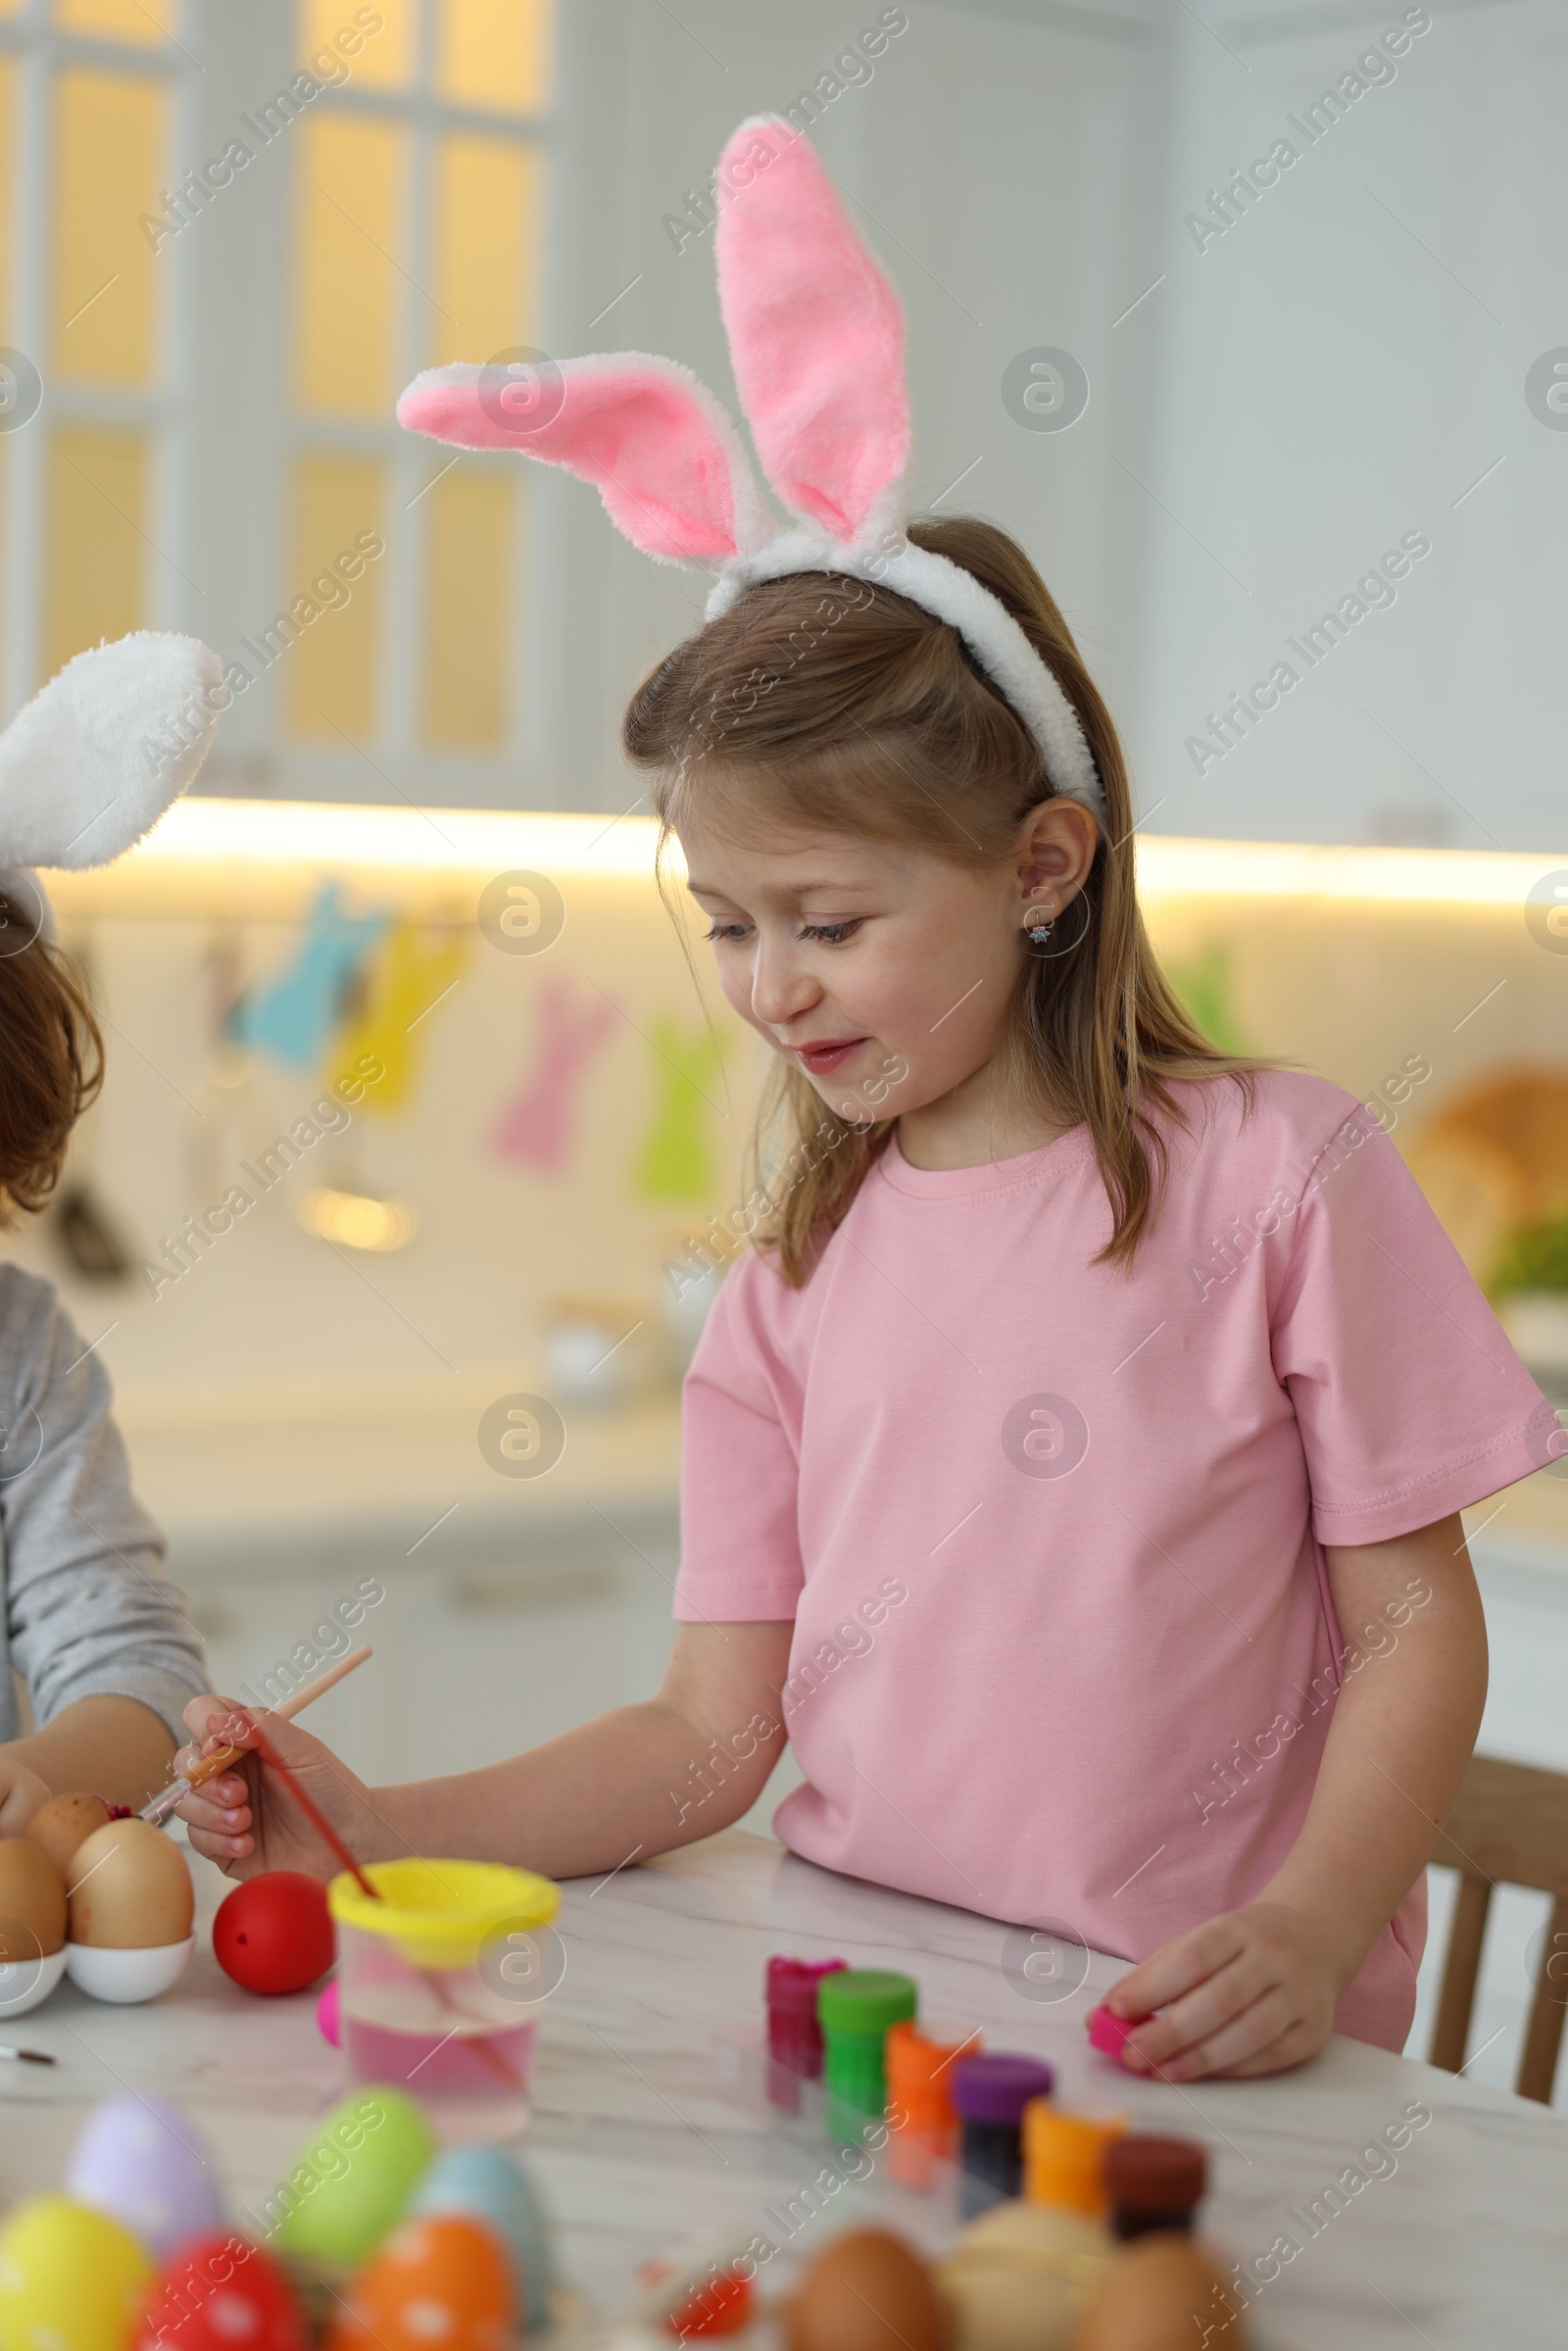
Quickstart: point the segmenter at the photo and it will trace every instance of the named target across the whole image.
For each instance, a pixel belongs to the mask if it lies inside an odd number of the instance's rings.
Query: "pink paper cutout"
[[[614,1007],[602,1001],[575,1007],[569,986],[561,981],[545,984],[531,1072],[500,1109],[489,1136],[489,1149],[498,1159],[548,1174],[560,1173],[569,1158],[573,1135],[573,1097],[579,1078],[616,1018]]]

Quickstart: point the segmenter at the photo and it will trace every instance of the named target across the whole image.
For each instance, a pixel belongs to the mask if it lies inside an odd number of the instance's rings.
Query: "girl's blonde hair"
[[[753,585],[724,615],[681,644],[644,680],[624,713],[621,747],[631,763],[651,772],[662,847],[687,817],[729,839],[783,829],[844,830],[879,840],[912,842],[973,868],[1008,857],[1026,814],[1052,794],[1041,753],[1029,729],[975,663],[956,631],[900,596],[864,581],[817,571]],[[974,517],[926,517],[909,525],[909,540],[962,564],[1012,612],[1058,680],[1080,719],[1105,794],[1107,821],[1081,895],[1062,914],[1063,952],[1042,958],[1023,953],[999,1072],[1005,1098],[1089,1130],[1114,1219],[1103,1258],[1127,1266],[1157,1212],[1167,1153],[1150,1107],[1185,1123],[1169,1080],[1245,1073],[1258,1064],[1217,1052],[1183,1010],[1154,960],[1136,900],[1130,785],[1115,728],[1057,607],[1026,553],[1001,528]],[[780,1059],[770,1077],[752,1149],[767,1204],[750,1232],[798,1288],[890,1139],[897,1109],[862,1126],[831,1117],[802,1071]]]

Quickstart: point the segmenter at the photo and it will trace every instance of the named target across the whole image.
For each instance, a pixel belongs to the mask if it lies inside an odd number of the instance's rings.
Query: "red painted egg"
[[[300,1872],[277,1871],[262,1874],[237,1886],[222,1901],[213,1923],[213,1948],[221,1968],[239,1985],[259,1995],[279,1995],[300,1991],[317,1981],[334,1963],[335,1937],[323,1885]]]
[[[261,2248],[230,2232],[218,2232],[188,2244],[163,2268],[147,2298],[131,2343],[137,2351],[307,2351],[309,2332],[303,2311],[280,2266]]]
[[[431,2213],[407,2220],[357,2274],[326,2336],[326,2351],[509,2351],[517,2320],[511,2259],[502,2238],[486,2222],[466,2215]]]

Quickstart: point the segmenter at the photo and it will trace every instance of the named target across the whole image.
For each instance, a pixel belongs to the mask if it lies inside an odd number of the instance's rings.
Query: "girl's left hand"
[[[1260,1903],[1216,1918],[1169,1942],[1116,1984],[1103,2005],[1121,2019],[1147,2018],[1124,2044],[1123,2061],[1131,2070],[1170,2082],[1265,2075],[1297,2065],[1315,2053],[1330,2033],[1339,1987],[1328,1952],[1303,1914],[1284,1905]]]

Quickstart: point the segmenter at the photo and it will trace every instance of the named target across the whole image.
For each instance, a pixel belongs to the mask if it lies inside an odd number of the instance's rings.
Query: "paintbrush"
[[[354,1878],[362,1892],[375,1901],[384,1898],[358,1864],[342,1839],[315,1803],[292,1769],[282,1761],[257,1725],[253,1725],[257,1752],[267,1766],[278,1774],[337,1860]]]
[[[370,1882],[342,1839],[313,1800],[292,1769],[278,1756],[258,1726],[254,1726],[257,1751],[266,1766],[277,1773],[341,1865],[352,1875],[361,1890],[373,1901],[385,1899],[379,1888]],[[483,2035],[470,2038],[466,2043],[514,2092],[521,2089],[518,2080],[502,2056]],[[441,1979],[439,1971],[424,1971],[431,1991],[447,2014],[473,2021]]]
[[[160,1826],[190,1791],[228,1770],[246,1751],[226,1744],[202,1757],[143,1808],[139,1818]],[[313,1682],[281,1700],[270,1712],[280,1719],[291,1719],[370,1657],[373,1648],[364,1643],[331,1665]]]
[[[193,1768],[205,1779],[213,1776],[248,1750],[257,1753],[265,1767],[277,1773],[342,1867],[351,1874],[362,1892],[374,1901],[384,1899],[302,1785],[296,1773],[281,1758],[253,1718],[254,1749],[221,1748]],[[272,1711],[282,1717],[298,1711],[323,1689],[371,1654],[368,1646],[345,1656],[330,1672]],[[512,2090],[520,2087],[515,2075],[487,2039],[481,2037],[468,2043]],[[436,1971],[429,1974],[430,1988],[447,2014],[466,2015]],[[170,1791],[156,1801],[163,1805]]]

